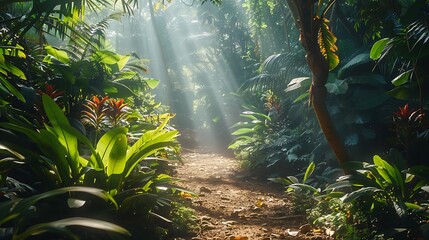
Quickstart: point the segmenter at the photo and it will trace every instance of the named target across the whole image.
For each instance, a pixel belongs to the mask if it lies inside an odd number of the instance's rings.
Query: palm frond
[[[105,38],[105,31],[109,26],[109,22],[114,21],[118,21],[122,17],[122,13],[113,13],[97,23],[89,25],[81,21],[78,23],[71,35],[70,40],[68,47],[74,52],[75,57],[79,59],[83,59],[86,55],[91,54],[104,46]]]
[[[260,74],[254,77],[249,79],[240,87],[239,91],[242,92],[247,91],[252,92],[256,92],[265,91],[270,89],[276,92],[282,91],[286,89],[287,85],[293,78],[310,75],[310,73],[305,59],[302,54],[298,53],[283,53],[270,56],[261,64],[260,70]]]
[[[410,24],[407,31],[407,35],[409,40],[412,40],[416,42],[412,45],[412,49],[419,45],[423,45],[428,43],[429,39],[429,19],[425,18],[422,18]]]

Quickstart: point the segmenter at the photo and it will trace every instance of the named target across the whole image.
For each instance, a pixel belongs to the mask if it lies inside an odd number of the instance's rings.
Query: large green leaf
[[[72,186],[49,191],[23,199],[18,199],[2,202],[0,204],[0,225],[1,225],[13,219],[18,217],[22,214],[26,214],[31,207],[41,200],[59,195],[66,194],[72,192],[77,192],[86,193],[97,197],[102,199],[106,201],[111,201],[117,207],[115,200],[106,192],[100,189],[95,188],[85,187]]]
[[[126,160],[122,157],[112,152],[118,149],[123,152],[124,145],[124,141],[126,145],[127,143],[126,136],[128,129],[124,127],[118,127],[109,131],[102,136],[98,142],[96,147],[96,151],[99,155],[103,163],[103,167],[108,175],[111,175],[113,172],[115,164],[113,162],[117,160],[124,161]],[[119,171],[120,163],[115,171]],[[114,164],[113,165],[109,167],[110,164]],[[122,154],[125,156],[127,154]],[[110,158],[113,157],[113,159]]]
[[[338,77],[339,79],[343,79],[348,77],[352,77],[362,73],[363,72],[370,72],[371,70],[371,65],[372,61],[370,58],[369,53],[360,53],[351,59],[343,66],[338,70]]]
[[[70,60],[66,51],[60,50],[59,49],[49,45],[46,45],[45,48],[46,53],[54,57],[61,62],[66,64],[70,62]]]
[[[52,126],[52,128],[46,127],[49,130],[56,134],[59,142],[63,145],[67,152],[67,160],[74,176],[77,176],[79,173],[79,160],[78,143],[77,139],[74,135],[65,130],[71,126],[69,122],[62,111],[52,98],[45,94],[42,97],[43,106],[45,111]]]
[[[378,106],[382,104],[389,99],[389,96],[382,90],[380,90],[375,88],[371,88],[373,89],[360,89],[358,93],[360,94],[356,93],[353,97],[353,101],[355,102],[355,108],[359,110],[366,110],[377,107]]]
[[[112,139],[113,143],[111,150],[110,148],[110,153],[105,153],[109,155],[107,165],[105,166],[107,169],[107,175],[109,176],[113,174],[122,174],[125,168],[126,164],[126,155],[128,146],[127,141],[127,136],[124,134],[118,134]]]
[[[139,151],[136,152],[127,159],[127,165],[126,170],[128,171],[125,176],[127,177],[138,163],[143,160],[147,157],[155,153],[159,150],[163,149],[167,147],[174,147],[176,144],[175,140],[179,132],[175,130],[173,131],[164,131],[159,133],[148,141],[137,150]]]
[[[93,167],[97,168],[101,168],[103,165],[103,164],[100,157],[98,153],[94,147],[89,139],[75,128],[71,126],[63,126],[63,129],[69,133],[70,134],[77,138],[77,140],[85,145],[86,145],[91,152],[92,154],[91,158],[89,159],[88,160],[92,166]]]
[[[390,39],[388,38],[384,38],[379,40],[372,46],[370,53],[370,58],[374,60],[376,60],[380,58],[382,53],[384,50],[386,46],[390,41]]]
[[[416,87],[411,86],[407,85],[402,85],[400,86],[388,91],[387,94],[397,99],[406,100],[410,101],[408,100],[412,99],[417,100],[419,96],[419,89]]]
[[[0,83],[11,93],[21,101],[25,103],[26,101],[24,97],[19,90],[18,90],[7,80],[1,75],[0,76]]]
[[[19,78],[23,80],[27,80],[27,79],[24,72],[20,69],[14,65],[9,62],[6,61],[0,64],[0,69],[3,69]]]
[[[133,146],[131,146],[127,153],[127,159],[128,159],[139,151],[139,149],[143,146],[153,137],[158,133],[162,131],[172,117],[173,116],[167,115],[166,116],[164,120],[156,129],[148,131],[145,132],[139,140],[134,143]]]
[[[131,236],[131,233],[127,230],[120,226],[112,223],[100,220],[80,217],[69,218],[63,219],[56,221],[38,224],[32,226],[22,233],[17,235],[14,239],[17,240],[23,240],[28,238],[34,236],[49,232],[55,232],[59,233],[63,236],[71,237],[74,239],[81,239],[73,233],[73,231],[66,229],[69,227],[79,227],[97,229],[97,230],[113,232],[121,234],[127,236]],[[76,230],[75,229],[76,233],[80,230]]]
[[[133,144],[130,148],[127,153],[127,159],[126,176],[128,176],[136,165],[145,158],[149,156],[157,151],[166,147],[172,147],[176,145],[175,141],[178,135],[178,131],[176,130],[169,131],[164,129],[165,126],[168,122],[171,117],[172,116],[168,116],[155,130],[148,131],[142,135],[142,137]]]

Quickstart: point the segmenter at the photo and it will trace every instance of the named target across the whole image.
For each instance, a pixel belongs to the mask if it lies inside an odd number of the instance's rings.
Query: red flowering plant
[[[61,103],[59,101],[60,99],[64,97],[64,91],[57,89],[56,89],[55,85],[51,84],[45,83],[44,88],[44,90],[40,89],[37,91],[39,95],[41,95],[45,94],[52,98],[60,107],[61,105]]]
[[[93,96],[92,100],[87,100],[86,104],[84,104],[84,108],[85,108],[82,112],[82,121],[84,125],[88,125],[91,126],[98,132],[102,129],[103,125],[103,124],[106,120],[107,115],[110,110],[107,106],[106,102],[109,98],[110,97],[106,96],[100,100],[97,96]]]
[[[114,99],[107,96],[101,99],[96,96],[93,96],[92,100],[88,100],[84,106],[85,109],[82,112],[82,122],[86,125],[92,126],[96,131],[96,132],[100,132],[103,127],[108,126],[110,127],[119,125],[120,122],[125,119],[129,111],[129,108],[125,102],[124,104],[124,99]]]
[[[113,126],[117,126],[121,121],[125,119],[129,111],[129,108],[125,102],[124,104],[124,99],[109,99],[109,101],[107,101],[107,103],[109,110],[107,113],[107,117],[110,121],[110,122]]]
[[[404,107],[399,107],[399,111],[394,113],[393,120],[393,130],[399,143],[407,150],[413,143],[417,138],[419,133],[427,128],[426,123],[425,125],[426,120],[426,116],[424,112],[420,109],[411,109],[407,103]]]

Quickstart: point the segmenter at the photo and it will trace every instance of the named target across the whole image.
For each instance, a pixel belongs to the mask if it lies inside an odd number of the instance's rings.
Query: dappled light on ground
[[[217,154],[200,150],[185,150],[183,156],[184,164],[177,169],[178,173],[177,177],[183,180],[178,184],[198,194],[198,197],[191,197],[187,199],[191,207],[196,210],[198,229],[193,239],[302,239],[316,237],[313,239],[323,239],[320,233],[309,231],[301,234],[299,230],[306,222],[305,215],[294,214],[293,207],[288,195],[284,192],[281,186],[262,181],[250,177],[239,166],[239,161]]]

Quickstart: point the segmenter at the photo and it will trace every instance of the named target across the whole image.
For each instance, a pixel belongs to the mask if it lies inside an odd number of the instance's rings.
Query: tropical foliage
[[[105,239],[110,238],[159,238],[192,214],[177,201],[178,193],[186,190],[176,188],[172,177],[161,170],[171,161],[180,159],[179,133],[172,125],[204,135],[214,132],[213,142],[224,148],[226,142],[237,157],[255,173],[287,185],[295,201],[299,201],[311,224],[340,239],[409,239],[428,238],[427,213],[429,136],[428,111],[429,2],[425,0],[367,0],[327,1],[299,0],[277,1],[271,0],[193,1],[189,4],[162,0],[140,2],[132,0],[110,1],[99,0],[45,1],[4,0],[0,9],[0,238],[25,239],[37,234],[41,238]],[[150,62],[138,56],[145,56],[148,46],[151,58],[160,65],[149,72]],[[109,29],[126,15],[128,24],[119,23],[116,30]],[[194,3],[212,2],[194,8]]]
[[[90,24],[84,21],[85,10],[98,11],[114,6],[121,6],[123,13],[131,14],[135,9],[137,1],[73,1],[65,3],[60,1],[31,2],[23,1],[6,1],[1,6],[2,20],[0,64],[1,136],[0,178],[1,194],[0,210],[2,220],[0,224],[2,239],[26,239],[36,235],[45,239],[69,238],[78,239],[123,239],[162,238],[176,225],[173,221],[184,222],[183,215],[173,215],[181,206],[178,193],[185,191],[174,187],[175,180],[159,168],[172,159],[177,159],[180,148],[176,140],[179,132],[168,125],[173,114],[158,114],[159,105],[150,91],[158,85],[158,80],[147,78],[145,61],[134,54],[123,55],[115,52],[106,37],[106,32],[110,22],[121,19],[122,13],[111,14],[95,23]],[[174,234],[184,234],[176,230]]]

